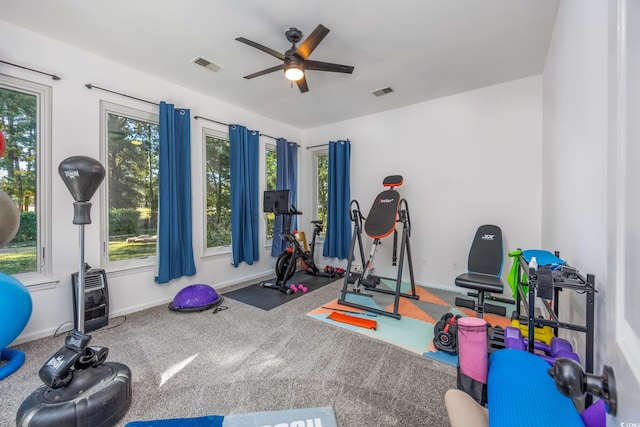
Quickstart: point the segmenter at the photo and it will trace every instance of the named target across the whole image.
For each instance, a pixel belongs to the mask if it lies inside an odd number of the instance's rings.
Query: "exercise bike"
[[[297,269],[298,262],[300,260],[307,273],[315,276],[334,277],[336,273],[327,273],[321,272],[315,263],[314,259],[316,238],[323,232],[323,222],[318,220],[311,221],[314,227],[310,250],[306,251],[291,231],[291,224],[293,216],[303,214],[293,206],[289,204],[289,190],[264,191],[264,212],[272,212],[277,216],[284,216],[283,229],[280,237],[286,242],[286,247],[278,257],[275,266],[276,278],[275,282],[264,282],[260,283],[260,287],[267,288],[276,289],[289,295],[294,291],[286,286],[286,282],[293,276]],[[286,205],[286,210],[282,209]]]

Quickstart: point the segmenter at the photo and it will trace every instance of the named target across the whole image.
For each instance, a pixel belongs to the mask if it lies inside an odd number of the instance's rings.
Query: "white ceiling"
[[[552,31],[559,0],[318,0],[108,0],[0,0],[1,19],[208,95],[301,129],[306,129],[541,73]],[[291,48],[283,33],[287,27],[298,27],[306,36],[320,23],[331,30],[309,59],[355,66],[353,75],[308,70],[309,92],[302,94],[279,71],[246,81],[243,76],[282,63],[278,59],[234,39],[244,37],[280,52]],[[214,73],[191,62],[197,55],[222,66],[224,70]],[[395,91],[377,98],[370,92],[389,86]]]

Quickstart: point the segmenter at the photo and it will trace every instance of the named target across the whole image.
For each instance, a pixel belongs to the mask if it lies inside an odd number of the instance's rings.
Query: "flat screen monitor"
[[[264,191],[263,204],[263,212],[285,213],[289,211],[289,196],[290,190],[286,189],[287,190]]]

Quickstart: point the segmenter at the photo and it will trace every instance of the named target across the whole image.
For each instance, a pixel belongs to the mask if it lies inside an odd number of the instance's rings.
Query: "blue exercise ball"
[[[0,350],[2,350],[17,338],[24,329],[30,319],[32,311],[32,300],[29,292],[25,286],[19,281],[13,277],[4,273],[0,273],[0,326]]]
[[[29,292],[23,284],[13,277],[0,272],[0,326],[0,360],[2,360],[0,367],[0,380],[4,379],[21,367],[25,360],[25,356],[23,352],[13,349],[6,349],[4,348],[16,339],[24,329],[30,318],[32,311],[32,300]]]

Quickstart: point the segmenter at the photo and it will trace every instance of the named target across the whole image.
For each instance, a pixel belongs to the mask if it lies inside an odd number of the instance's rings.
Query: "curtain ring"
[[[234,124],[235,125],[230,125],[231,129],[234,130],[236,129],[236,125]]]
[[[185,111],[184,109],[180,109],[179,112],[180,115],[185,115]]]

